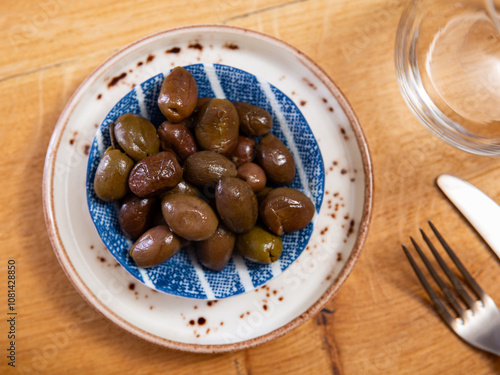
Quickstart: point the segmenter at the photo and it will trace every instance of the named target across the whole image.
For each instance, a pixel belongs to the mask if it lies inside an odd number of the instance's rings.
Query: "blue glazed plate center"
[[[97,167],[104,152],[111,144],[109,133],[109,125],[121,115],[127,113],[134,113],[145,117],[158,127],[165,119],[157,105],[157,100],[165,74],[159,74],[136,87],[119,101],[108,114],[98,129],[90,150],[88,163],[86,188],[89,211],[96,228],[104,244],[122,266],[136,278],[151,288],[170,294],[189,298],[206,299],[220,299],[247,292],[265,284],[285,270],[304,250],[312,233],[314,221],[299,231],[286,234],[282,237],[283,243],[283,252],[279,261],[268,265],[257,264],[246,260],[235,253],[222,272],[213,272],[200,265],[191,249],[187,248],[183,249],[168,261],[158,266],[144,269],[136,266],[129,254],[132,243],[121,231],[118,221],[119,204],[101,201],[94,193],[93,182]],[[273,118],[273,128],[271,133],[278,137],[291,151],[297,167],[296,177],[290,186],[303,192],[311,198],[318,213],[321,206],[324,192],[324,166],[319,147],[313,134],[300,110],[288,97],[275,87],[251,74],[229,66],[214,64],[198,64],[185,67],[195,78],[199,88],[199,97],[214,97],[225,98],[231,101],[247,102],[265,109],[270,112]]]

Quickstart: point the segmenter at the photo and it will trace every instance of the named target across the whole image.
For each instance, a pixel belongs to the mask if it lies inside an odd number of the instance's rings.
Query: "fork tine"
[[[429,271],[441,290],[442,290],[446,298],[453,308],[460,317],[464,312],[463,308],[461,307],[456,299],[445,284],[425,255],[422,251],[420,247],[410,235],[410,240]]]
[[[450,281],[463,300],[466,304],[468,308],[471,308],[474,302],[474,301],[467,292],[464,288],[462,284],[456,277],[444,261],[440,254],[439,254],[434,246],[428,237],[422,229],[419,230],[424,240],[425,241]]]
[[[424,289],[427,293],[434,305],[435,305],[436,309],[444,321],[450,324],[454,319],[449,313],[448,311],[442,303],[440,299],[429,284],[420,270],[413,258],[404,244],[401,244],[402,247],[414,271],[421,283]]]
[[[478,298],[482,299],[485,294],[481,287],[475,281],[465,267],[458,258],[432,223],[431,221],[428,221],[429,225],[444,248],[450,257],[464,277],[467,282],[476,294]]]

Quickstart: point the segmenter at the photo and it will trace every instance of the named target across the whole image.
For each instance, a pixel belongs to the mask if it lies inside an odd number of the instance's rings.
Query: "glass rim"
[[[436,136],[443,141],[456,148],[477,155],[495,157],[500,157],[500,139],[494,139],[490,138],[469,136],[459,131],[460,125],[451,119],[436,107],[432,100],[426,102],[422,97],[422,92],[417,92],[419,86],[414,72],[410,62],[411,49],[412,43],[415,43],[415,39],[411,32],[414,19],[416,18],[415,3],[419,0],[410,0],[403,12],[397,29],[394,54],[396,75],[399,88],[405,101],[412,112],[419,121],[423,125]],[[495,19],[495,23],[500,34],[500,21],[497,15],[496,8],[493,0],[486,0],[489,16]]]

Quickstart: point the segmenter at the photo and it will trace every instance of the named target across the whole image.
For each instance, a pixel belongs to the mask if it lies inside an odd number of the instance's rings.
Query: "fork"
[[[410,236],[412,244],[445,297],[444,301],[432,288],[407,248],[402,244],[403,249],[412,267],[439,314],[444,321],[458,336],[471,345],[475,347],[500,356],[500,312],[494,301],[483,291],[469,273],[432,223],[428,221],[429,226],[461,274],[475,296],[468,292],[447,265],[423,230],[420,230],[422,237],[454,288],[456,294],[460,297],[461,304],[433,267],[415,240]]]

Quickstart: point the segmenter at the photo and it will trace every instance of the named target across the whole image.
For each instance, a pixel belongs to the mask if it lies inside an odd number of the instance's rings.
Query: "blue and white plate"
[[[121,231],[118,220],[118,207],[116,203],[104,202],[97,197],[94,191],[93,181],[100,160],[104,152],[111,144],[108,126],[121,115],[127,113],[135,113],[148,119],[157,127],[166,119],[158,108],[157,101],[163,80],[169,72],[158,74],[137,86],[120,100],[108,114],[98,129],[89,154],[87,181],[87,198],[91,216],[101,238],[107,248],[121,265],[136,278],[152,289],[183,297],[212,300],[224,298],[256,289],[282,273],[304,250],[312,233],[315,220],[301,230],[283,235],[283,251],[279,260],[272,264],[262,265],[247,260],[235,253],[225,268],[220,272],[211,271],[200,264],[191,248],[185,248],[163,264],[149,268],[138,267],[129,255],[132,243]],[[266,109],[272,114],[273,122],[272,133],[284,142],[293,154],[297,169],[296,177],[290,186],[301,191],[311,198],[319,213],[324,193],[324,167],[321,153],[315,138],[304,117],[294,102],[274,86],[251,74],[233,67],[217,64],[197,64],[184,67],[194,76],[199,88],[199,96],[223,98],[233,101],[248,102]]]
[[[211,353],[245,349],[274,340],[301,325],[317,313],[339,290],[355,265],[367,236],[373,198],[373,175],[368,147],[361,126],[348,102],[335,84],[315,62],[293,47],[275,38],[248,29],[217,25],[196,25],[167,30],[135,42],[119,51],[104,62],[82,83],[62,112],[48,148],[43,181],[44,210],[49,237],[62,268],[83,298],[111,322],[136,336],[153,343],[177,350]],[[200,65],[200,74],[206,77],[222,77],[217,64],[223,64],[250,73],[268,83],[261,92],[274,94],[284,118],[300,111],[315,137],[324,163],[324,198],[314,224],[314,228],[303,253],[283,271],[291,258],[284,257],[280,263],[262,267],[262,272],[283,272],[253,292],[239,294],[212,302],[155,292],[129,273],[110,253],[96,229],[87,204],[88,160],[103,150],[105,138],[100,127],[110,112],[135,87],[136,100],[142,97],[145,81],[176,66]],[[314,156],[303,155],[302,141],[310,136],[308,127],[300,128],[304,133],[297,137],[294,122],[290,133],[277,134],[283,139],[292,138],[297,145],[296,154],[300,154],[301,170],[314,165]],[[306,181],[304,185],[320,198],[322,185],[315,180]],[[223,90],[212,89],[216,95],[223,93],[231,99],[233,92],[223,89],[228,85],[237,84],[218,79]],[[283,129],[277,112],[266,98],[265,105],[275,115],[275,131]],[[235,270],[248,265],[241,259],[231,262]],[[288,247],[287,252],[293,256],[302,250]],[[148,108],[138,106],[133,111],[148,113]],[[248,277],[241,285],[248,285],[254,281]],[[245,86],[240,95],[250,95]],[[96,133],[102,145],[97,148]],[[282,97],[274,86],[289,98]],[[303,183],[299,175],[296,183]]]

